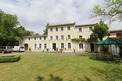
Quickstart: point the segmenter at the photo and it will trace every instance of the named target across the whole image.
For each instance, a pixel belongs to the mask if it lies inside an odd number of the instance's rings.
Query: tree
[[[48,29],[49,23],[47,23],[47,25],[45,29],[44,31],[43,29],[44,34],[42,35],[47,35],[48,33]]]
[[[90,43],[91,42],[97,43],[96,42],[98,41],[98,37],[97,34],[93,33],[89,36],[91,37],[87,39],[86,42]]]
[[[33,36],[34,32],[33,31],[29,31],[25,30],[27,31],[27,36]]]
[[[122,0],[104,0],[105,2],[105,7],[103,8],[100,7],[100,5],[95,5],[93,9],[94,14],[95,13],[93,17],[102,17],[102,19],[109,20],[110,22],[115,21],[117,20],[122,21]]]
[[[23,37],[29,34],[29,31],[25,30],[25,28],[20,25],[16,15],[9,14],[5,13],[1,10],[0,11],[0,46],[10,46],[8,45],[12,46],[15,45],[19,45],[19,43],[22,39]],[[19,26],[21,27],[18,27]]]
[[[17,16],[15,15],[13,15],[5,13],[1,10],[0,11],[0,22],[1,20],[0,25],[0,38],[1,42],[0,40],[0,45],[9,45],[14,43],[15,41],[15,37],[14,39],[15,36],[14,29],[18,24],[19,26],[19,23],[17,19]],[[11,44],[10,42],[11,40]]]
[[[46,26],[46,28],[43,32],[45,33],[42,35],[47,35],[48,33],[48,28]]]
[[[94,38],[98,37],[97,38],[102,41],[104,37],[109,35],[108,29],[109,29],[107,24],[104,23],[104,21],[100,20],[100,22],[95,24],[94,29],[91,31],[93,31],[92,35],[96,37]]]
[[[79,43],[86,42],[85,38],[74,38],[70,40],[75,43]]]

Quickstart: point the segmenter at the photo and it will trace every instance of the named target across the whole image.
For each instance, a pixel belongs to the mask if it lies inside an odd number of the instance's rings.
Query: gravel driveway
[[[23,52],[13,52],[8,54],[44,54],[57,55],[64,55],[69,56],[67,55],[72,56],[77,56],[75,55],[80,56],[85,56],[92,55],[94,53],[82,52],[61,52],[63,53],[57,52],[34,52],[30,51],[27,51]]]

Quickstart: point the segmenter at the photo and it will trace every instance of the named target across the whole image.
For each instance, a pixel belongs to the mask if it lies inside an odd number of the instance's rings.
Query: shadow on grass
[[[43,81],[45,79],[41,76],[37,76],[36,81]]]
[[[54,74],[49,74],[49,76],[48,80],[45,80],[44,77],[40,76],[37,76],[36,81],[63,81],[63,79],[57,76],[52,75]],[[86,76],[85,75],[83,79],[79,78],[78,79],[77,81],[93,81],[91,79]],[[70,80],[68,81],[72,81],[74,80]]]
[[[122,63],[122,58],[120,58],[117,56],[105,55],[98,55],[94,56],[90,56],[89,59],[96,60],[97,61],[101,61],[109,63],[113,63],[118,64]]]
[[[79,78],[78,81],[92,81],[89,77],[85,76],[84,77],[83,79]]]
[[[101,75],[105,77],[106,81],[122,81],[122,67],[119,65],[115,64],[113,65],[108,65],[101,69],[100,68],[92,67],[90,68],[94,71],[97,72],[97,75]]]
[[[63,79],[57,76],[52,75],[54,74],[49,74],[49,76],[48,80],[44,80],[44,77],[40,76],[39,75],[36,79],[38,80],[36,81],[63,81]]]

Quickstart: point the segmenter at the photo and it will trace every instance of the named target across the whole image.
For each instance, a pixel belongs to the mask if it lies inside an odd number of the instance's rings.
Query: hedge
[[[20,60],[20,56],[14,55],[10,56],[0,56],[0,63],[4,63],[13,62],[18,62]]]

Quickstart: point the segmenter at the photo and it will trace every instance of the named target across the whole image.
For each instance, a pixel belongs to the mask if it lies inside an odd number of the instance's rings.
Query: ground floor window
[[[40,50],[42,47],[42,45],[40,43],[39,46]]]
[[[56,50],[56,43],[52,43],[52,47],[55,52]]]
[[[47,44],[44,44],[44,49],[46,49],[47,48]]]
[[[68,49],[71,49],[71,43],[68,43]]]
[[[83,49],[83,44],[79,44],[79,49]]]
[[[36,49],[37,45],[38,44],[34,44],[34,48]]]
[[[61,48],[64,48],[64,43],[61,43]]]

